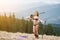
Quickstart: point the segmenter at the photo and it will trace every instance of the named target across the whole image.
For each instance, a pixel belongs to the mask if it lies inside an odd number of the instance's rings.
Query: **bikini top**
[[[32,19],[37,21],[39,19]]]

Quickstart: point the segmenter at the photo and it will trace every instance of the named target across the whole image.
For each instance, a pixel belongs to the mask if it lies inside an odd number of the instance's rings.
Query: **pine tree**
[[[52,26],[53,25],[49,24],[47,26],[46,34],[51,35],[52,35],[54,31]]]

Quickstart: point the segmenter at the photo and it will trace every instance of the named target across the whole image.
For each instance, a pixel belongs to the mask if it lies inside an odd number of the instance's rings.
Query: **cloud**
[[[28,3],[39,2],[36,0],[0,0],[0,4],[24,4]]]
[[[17,11],[24,10],[33,6],[34,7],[41,5],[45,4],[44,5],[46,4],[44,3],[49,4],[60,3],[60,1],[56,0],[0,0],[0,12],[2,12],[7,11],[5,12],[10,11]]]
[[[35,3],[39,3],[37,2],[41,3],[45,3],[52,4],[56,3],[54,4],[59,3],[60,3],[60,0],[0,0],[0,5],[13,5],[20,4],[20,5],[24,4]]]
[[[58,22],[60,21],[60,17],[53,17],[55,18],[51,18],[46,21],[53,23]]]
[[[60,16],[56,19],[60,20]]]
[[[60,0],[41,0],[41,2],[49,4],[60,4]]]

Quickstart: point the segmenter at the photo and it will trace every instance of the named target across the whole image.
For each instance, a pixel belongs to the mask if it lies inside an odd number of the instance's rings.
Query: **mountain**
[[[60,35],[60,24],[52,24],[53,27],[56,34],[56,35]]]
[[[53,27],[59,27],[60,29],[60,24],[52,24]]]

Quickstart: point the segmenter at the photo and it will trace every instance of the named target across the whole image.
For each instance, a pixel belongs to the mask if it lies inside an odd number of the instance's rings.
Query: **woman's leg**
[[[34,24],[33,29],[33,33],[36,38],[36,26]]]
[[[38,37],[38,25],[36,25],[35,29],[35,33],[37,39]]]
[[[34,25],[36,26],[33,26],[33,32],[36,38],[38,38],[38,25]]]

